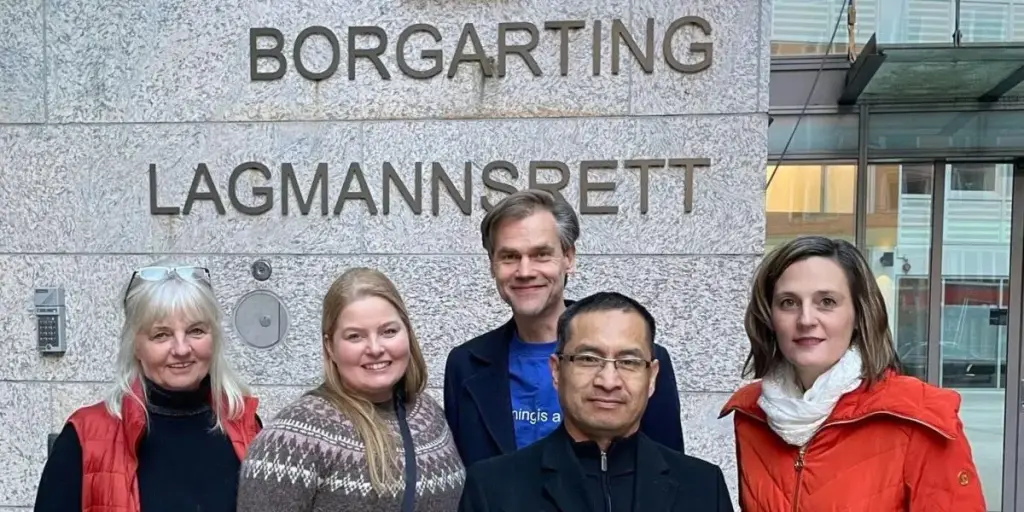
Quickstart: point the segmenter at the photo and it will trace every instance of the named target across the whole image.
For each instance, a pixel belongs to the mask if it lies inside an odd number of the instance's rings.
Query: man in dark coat
[[[721,469],[708,462],[679,453],[651,440],[640,428],[641,418],[654,389],[660,363],[654,356],[655,320],[641,304],[618,293],[598,293],[570,305],[557,322],[557,346],[548,363],[563,415],[561,424],[544,438],[516,452],[478,462],[469,468],[458,512],[539,511],[576,512],[734,512]]]

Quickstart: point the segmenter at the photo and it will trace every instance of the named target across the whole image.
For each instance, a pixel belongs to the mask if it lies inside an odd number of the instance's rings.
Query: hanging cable
[[[820,64],[813,81],[810,90],[798,116],[793,129],[787,141],[765,186],[765,191],[767,191],[779,168],[793,140],[801,122],[804,117],[819,79],[823,71],[824,66],[838,32],[839,27],[847,7],[848,0],[843,0],[843,4],[840,10],[837,18],[829,41],[824,54],[821,59]]]
[[[849,6],[847,10],[848,43],[847,52],[847,57],[849,62],[853,63],[856,58],[856,40],[855,36],[856,30],[856,0],[849,0]]]

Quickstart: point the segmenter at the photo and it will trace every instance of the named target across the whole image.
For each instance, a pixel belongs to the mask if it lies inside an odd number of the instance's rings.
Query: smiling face
[[[559,311],[563,303],[563,294],[566,275],[574,269],[575,251],[563,252],[554,215],[547,211],[540,210],[524,218],[505,220],[495,228],[493,254],[491,262],[491,269],[499,294],[511,307],[517,317],[536,318],[552,312]]]
[[[139,362],[144,375],[151,381],[164,389],[180,391],[197,389],[202,381],[208,374],[213,352],[214,341],[210,325],[204,322],[192,320],[183,314],[177,314],[156,322],[148,329],[140,330],[135,337],[135,355]]]
[[[648,400],[655,388],[655,382],[659,367],[656,359],[649,367],[641,360],[650,361],[653,357],[645,321],[639,313],[616,310],[606,310],[581,313],[573,319],[570,327],[571,337],[566,340],[563,353],[569,356],[578,356],[575,361],[560,360],[554,354],[550,360],[553,383],[558,392],[566,428],[573,436],[594,439],[628,435],[637,430]],[[611,359],[631,359],[633,363],[618,369],[610,362],[601,366],[599,361],[589,356]]]
[[[410,358],[410,346],[409,333],[397,309],[385,299],[373,295],[350,302],[341,312],[329,345],[329,355],[336,367],[340,378],[347,388],[374,402],[384,402],[392,396],[394,387],[405,374]]]
[[[804,389],[810,388],[818,377],[838,362],[850,347],[855,323],[855,308],[846,274],[838,263],[829,258],[811,257],[791,264],[782,274],[774,286],[771,308],[771,321],[780,352],[794,367]]]

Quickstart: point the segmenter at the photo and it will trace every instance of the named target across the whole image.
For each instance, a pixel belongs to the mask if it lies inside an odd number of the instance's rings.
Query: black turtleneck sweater
[[[573,449],[583,470],[585,486],[591,503],[591,510],[595,512],[633,512],[637,458],[637,440],[635,434],[628,437],[614,440],[603,454],[595,441],[573,442]]]
[[[209,382],[208,376],[198,390],[186,392],[164,390],[146,379],[148,399],[149,424],[140,441],[137,452],[139,461],[137,472],[141,510],[145,512],[235,512],[236,496],[240,463],[227,436],[214,428],[214,416],[208,400]],[[68,422],[56,439],[40,480],[34,512],[80,512],[82,508],[82,450],[74,427]]]

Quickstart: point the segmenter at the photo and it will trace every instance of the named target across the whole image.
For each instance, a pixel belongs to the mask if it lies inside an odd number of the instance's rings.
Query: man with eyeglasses
[[[549,360],[550,373],[563,414],[562,423],[543,439],[516,452],[479,462],[469,469],[458,511],[533,510],[628,512],[733,512],[733,505],[720,467],[664,447],[640,431],[641,418],[654,391],[660,364],[654,357],[655,321],[648,311],[633,299],[617,293],[601,292],[571,304],[558,319],[556,348]]]

